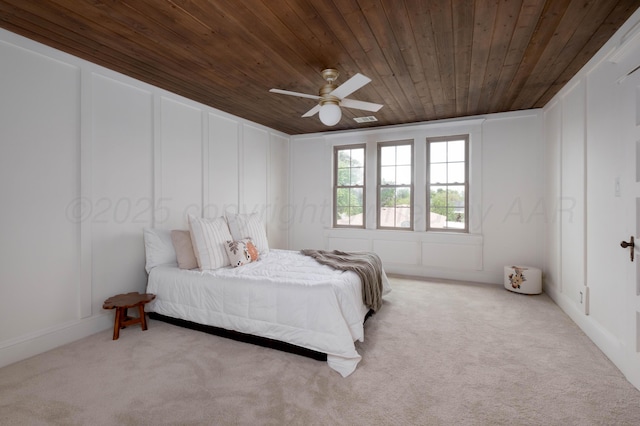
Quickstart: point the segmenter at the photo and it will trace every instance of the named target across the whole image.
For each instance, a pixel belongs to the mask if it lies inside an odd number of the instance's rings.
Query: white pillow
[[[269,247],[264,225],[262,222],[258,213],[253,213],[251,214],[227,214],[226,216],[229,229],[234,240],[241,240],[246,238],[250,238],[258,250],[261,255],[268,253]]]
[[[147,274],[156,266],[165,265],[177,266],[176,254],[171,237],[171,231],[169,230],[150,228],[144,228],[143,232],[145,247],[146,264],[145,267]]]
[[[198,265],[202,269],[216,269],[230,264],[225,248],[226,241],[232,240],[227,223],[224,217],[219,217],[215,219],[202,219],[189,214],[188,218],[192,242]]]

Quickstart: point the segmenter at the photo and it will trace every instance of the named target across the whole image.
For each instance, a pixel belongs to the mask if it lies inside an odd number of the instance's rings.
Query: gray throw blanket
[[[336,250],[331,251],[308,249],[303,249],[300,253],[312,257],[321,264],[329,266],[335,269],[353,271],[360,277],[362,284],[363,301],[365,305],[376,312],[382,305],[382,264],[378,255],[371,252],[344,252]]]

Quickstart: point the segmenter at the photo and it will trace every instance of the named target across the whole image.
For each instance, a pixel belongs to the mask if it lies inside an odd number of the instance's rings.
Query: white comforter
[[[147,291],[156,295],[156,299],[147,306],[147,310],[167,316],[278,340],[327,354],[328,365],[345,377],[353,372],[361,358],[355,348],[354,342],[364,340],[363,322],[368,309],[362,302],[362,288],[359,277],[353,272],[333,270],[298,252],[272,249],[258,261],[237,268],[227,267],[209,271],[183,270],[173,266],[157,266],[150,271]],[[388,279],[383,273],[384,294],[390,290]]]

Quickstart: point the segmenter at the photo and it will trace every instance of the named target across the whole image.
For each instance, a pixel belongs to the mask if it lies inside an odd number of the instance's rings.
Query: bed
[[[370,309],[363,301],[362,281],[356,272],[334,269],[296,251],[270,249],[261,251],[259,259],[237,267],[227,265],[211,269],[195,268],[181,268],[177,261],[176,246],[169,235],[170,231],[156,230],[145,230],[145,242],[148,278],[147,291],[156,295],[156,299],[147,306],[147,311],[158,315],[272,340],[326,355],[327,365],[345,377],[353,373],[361,359],[353,342],[364,340],[364,321]],[[383,295],[390,291],[388,279],[382,270]]]

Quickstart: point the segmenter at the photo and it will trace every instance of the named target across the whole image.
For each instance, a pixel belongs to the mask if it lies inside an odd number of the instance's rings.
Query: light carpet
[[[147,332],[133,326],[121,331],[119,340],[112,341],[111,329],[0,369],[0,425],[288,425],[640,425],[640,394],[608,359],[546,295],[530,296],[511,293],[496,285],[424,281],[392,278],[393,291],[386,297],[382,309],[365,323],[365,341],[356,345],[363,359],[353,374],[344,379],[323,362],[150,320]]]

